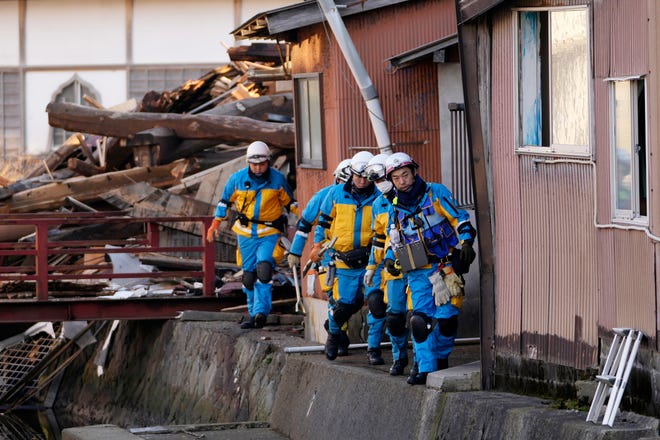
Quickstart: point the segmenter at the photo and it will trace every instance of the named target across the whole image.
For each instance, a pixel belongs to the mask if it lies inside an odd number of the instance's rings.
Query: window
[[[0,158],[3,159],[23,153],[23,146],[21,120],[21,105],[22,99],[21,94],[20,77],[18,72],[0,71]]]
[[[297,162],[300,166],[312,168],[324,168],[323,134],[322,113],[321,84],[320,74],[294,76],[294,82],[295,125],[296,131]]]
[[[588,14],[585,8],[575,9],[556,9],[540,11],[517,11],[518,25],[518,113],[519,134],[518,150],[537,153],[590,154],[589,94]]]
[[[75,74],[69,81],[62,85],[54,95],[52,101],[57,102],[64,102],[82,105],[88,105],[84,99],[85,94],[96,101],[100,101],[100,95],[95,91],[91,85],[85,82]],[[64,143],[73,133],[60,128],[52,128],[50,137],[51,143],[51,148],[55,149]]]
[[[624,220],[644,220],[647,215],[647,197],[646,122],[646,109],[645,86],[644,80],[638,79],[631,80],[611,80],[610,85],[611,132],[611,153],[612,191],[613,211],[615,219]]]

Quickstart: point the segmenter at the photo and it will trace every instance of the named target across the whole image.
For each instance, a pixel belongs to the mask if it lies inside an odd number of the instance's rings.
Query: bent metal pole
[[[377,93],[362,61],[357,51],[333,0],[317,0],[320,7],[335,37],[345,59],[358,85],[366,105],[372,126],[380,152],[388,154],[392,154],[391,144],[387,128],[380,103],[378,99]]]
[[[303,346],[285,347],[284,350],[285,353],[304,353],[323,352],[326,346],[320,345],[315,345],[313,346]],[[474,337],[470,338],[455,338],[455,345],[459,346],[462,345],[476,345],[480,343],[480,337]],[[354,344],[350,344],[348,349],[360,349],[369,347],[367,343],[358,343]],[[391,342],[382,342],[380,347],[387,347],[391,346]]]

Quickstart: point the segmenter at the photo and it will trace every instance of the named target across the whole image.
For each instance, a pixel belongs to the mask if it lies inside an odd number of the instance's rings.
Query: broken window
[[[616,220],[646,220],[641,218],[647,216],[647,187],[646,109],[645,84],[643,79],[610,80],[611,136],[611,160],[613,213]]]
[[[85,94],[96,101],[100,101],[100,96],[93,88],[90,84],[84,81],[75,74],[71,79],[61,86],[54,95],[52,101],[55,102],[64,102],[82,105],[88,105],[84,98]],[[51,144],[50,146],[53,150],[63,144],[66,139],[70,137],[73,133],[60,128],[52,128],[50,138]]]
[[[518,151],[543,152],[565,154],[589,154],[589,77],[588,16],[586,8],[572,9],[526,10],[517,11],[518,39],[518,127],[519,132]]]
[[[21,123],[21,103],[22,103],[19,73],[14,71],[0,71],[0,153],[5,160],[8,155],[15,155],[23,152],[23,147]]]
[[[321,79],[319,74],[307,74],[294,77],[294,88],[295,118],[297,157],[298,165],[311,168],[325,168],[323,145],[322,102]]]

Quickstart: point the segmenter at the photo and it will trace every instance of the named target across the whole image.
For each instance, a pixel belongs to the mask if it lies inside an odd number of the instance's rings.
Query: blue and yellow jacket
[[[338,237],[333,249],[338,252],[347,252],[360,248],[371,246],[373,237],[371,226],[372,218],[372,204],[379,193],[373,184],[367,192],[360,194],[352,190],[352,181],[350,180],[344,184],[333,186],[324,199],[321,206],[317,229],[314,239],[315,243],[320,242],[327,236],[332,238]],[[337,260],[336,268],[349,268],[342,261]]]
[[[289,209],[295,212],[293,195],[283,174],[271,167],[268,172],[259,177],[249,172],[249,166],[232,174],[228,180],[216,209],[215,218],[222,220],[227,219],[229,208],[233,205],[238,213],[238,218],[234,223],[232,229],[238,235],[255,238],[278,234],[283,231],[277,228],[282,226],[281,217],[285,214],[285,210]]]
[[[424,195],[419,200],[415,206],[409,207],[401,206],[395,198],[389,211],[389,225],[393,225],[401,232],[402,243],[406,244],[422,240],[429,255],[438,259],[443,259],[461,242],[473,243],[476,233],[470,222],[469,213],[456,207],[452,194],[444,185],[437,183],[427,183]],[[386,258],[395,258],[392,249],[387,248]]]
[[[308,238],[309,234],[316,223],[320,213],[320,206],[327,195],[336,184],[333,184],[321,189],[311,197],[300,217],[297,224],[297,229],[289,252],[294,255],[301,256],[306,242]]]
[[[373,242],[371,252],[367,269],[375,270],[378,265],[384,260],[386,246],[389,245],[388,234],[389,216],[389,212],[392,207],[391,203],[384,194],[380,194],[375,200],[372,205],[372,222]]]

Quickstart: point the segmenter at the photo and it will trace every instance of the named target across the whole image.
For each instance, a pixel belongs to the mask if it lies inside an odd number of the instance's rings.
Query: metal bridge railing
[[[61,280],[82,280],[128,278],[168,279],[190,277],[202,279],[204,297],[215,296],[215,243],[208,243],[201,234],[199,246],[160,246],[159,241],[159,232],[164,224],[174,224],[184,222],[198,222],[203,232],[211,225],[212,216],[160,217],[140,218],[126,216],[116,213],[60,213],[12,214],[0,215],[0,225],[33,225],[35,229],[34,242],[22,242],[0,243],[0,282],[13,281],[35,281],[36,301],[48,301],[50,296],[49,289],[49,282]],[[144,273],[113,273],[111,264],[85,262],[84,254],[105,254],[116,253],[145,254],[149,253],[172,254],[178,252],[199,253],[202,261],[202,270],[173,270]],[[143,233],[131,240],[104,239],[96,237],[91,239],[55,240],[49,236],[49,230],[57,228],[63,229],[70,226],[119,225],[119,227],[140,226]],[[114,246],[109,249],[106,245]]]

